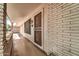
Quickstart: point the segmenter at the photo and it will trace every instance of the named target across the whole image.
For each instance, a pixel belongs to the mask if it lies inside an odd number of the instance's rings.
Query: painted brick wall
[[[3,4],[0,3],[0,56],[4,55],[3,54],[3,7],[4,9]]]
[[[48,26],[47,24],[48,28],[48,37],[46,45],[45,43],[46,47],[44,48],[46,48],[48,53],[51,53],[52,52],[56,55],[66,55],[64,56],[71,55],[79,55],[79,4],[71,4],[73,3],[67,4],[69,3],[63,4],[58,4],[52,3],[47,5],[49,6],[47,7],[48,11],[48,18],[47,22]]]

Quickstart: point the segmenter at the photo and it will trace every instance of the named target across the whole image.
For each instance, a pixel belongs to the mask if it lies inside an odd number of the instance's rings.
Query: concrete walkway
[[[26,39],[22,36],[17,35],[19,34],[14,34],[13,37],[14,49],[14,55],[17,56],[45,56],[45,53],[40,50],[40,49],[35,46],[30,42],[29,43],[28,39]]]

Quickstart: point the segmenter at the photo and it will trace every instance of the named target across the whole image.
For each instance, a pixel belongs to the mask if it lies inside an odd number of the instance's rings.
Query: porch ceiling
[[[41,3],[8,3],[7,6],[7,13],[11,20],[13,20],[13,23],[14,21],[17,25],[18,27],[20,25],[24,18],[25,17],[27,17],[27,15],[34,11],[40,4]]]

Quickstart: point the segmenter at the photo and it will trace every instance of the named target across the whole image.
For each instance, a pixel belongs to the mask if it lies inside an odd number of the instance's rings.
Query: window
[[[31,19],[30,19],[24,23],[24,32],[30,34],[31,34]]]

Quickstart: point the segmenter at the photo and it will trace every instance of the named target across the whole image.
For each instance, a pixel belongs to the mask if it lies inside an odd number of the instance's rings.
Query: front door
[[[42,46],[42,13],[41,12],[35,16],[34,19],[34,42],[41,46]]]

